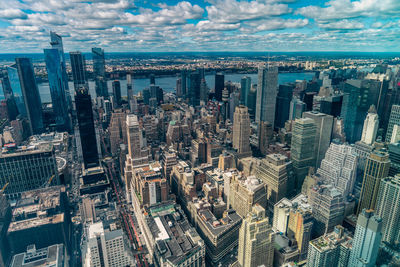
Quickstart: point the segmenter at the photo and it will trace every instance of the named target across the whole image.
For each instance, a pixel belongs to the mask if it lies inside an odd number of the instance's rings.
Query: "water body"
[[[297,80],[312,80],[314,73],[310,72],[306,72],[302,73],[279,73],[278,80],[279,84],[283,84],[293,82]],[[177,77],[173,76],[174,77],[166,77],[156,78],[156,85],[161,87],[165,92],[172,92],[175,90]],[[258,83],[257,74],[225,74],[225,81],[229,81],[239,83],[242,77],[247,76],[251,77],[252,84]],[[142,78],[138,79],[134,79],[133,84],[134,94],[136,94],[144,89],[144,88],[149,87],[150,83],[148,78]],[[42,102],[51,102],[51,98],[48,83],[39,83],[38,86]],[[215,75],[206,75],[206,81],[209,88],[214,88],[215,80]],[[120,80],[121,86],[121,92],[122,96],[127,96],[127,80]],[[96,97],[95,90],[95,85],[93,81],[89,81],[89,89],[92,97]],[[110,93],[112,93],[112,81],[108,81],[108,88]],[[73,92],[73,84],[71,81],[69,84],[70,92]]]

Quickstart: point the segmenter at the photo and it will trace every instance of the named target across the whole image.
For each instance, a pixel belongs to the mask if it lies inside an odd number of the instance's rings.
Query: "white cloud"
[[[21,10],[19,9],[11,8],[6,9],[0,10],[0,18],[7,19],[23,19],[27,18],[27,14]]]
[[[318,23],[318,26],[321,28],[329,30],[355,30],[362,29],[366,26],[364,24],[358,21],[345,19],[344,20],[334,21],[332,22]]]

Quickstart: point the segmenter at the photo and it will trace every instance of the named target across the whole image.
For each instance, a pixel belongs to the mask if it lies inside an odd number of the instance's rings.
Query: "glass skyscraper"
[[[93,70],[93,74],[95,82],[95,86],[96,94],[99,98],[99,96],[108,97],[108,92],[106,79],[105,70],[105,65],[104,50],[100,48],[92,48]]]
[[[43,117],[42,112],[41,101],[38,89],[35,78],[34,71],[31,59],[27,58],[16,58],[16,64],[18,71],[19,78],[23,96],[25,101],[25,106],[29,123],[30,129],[32,134],[37,134],[42,132],[44,127],[43,122]]]
[[[58,49],[44,49],[45,60],[49,83],[49,85],[52,101],[52,105],[55,117],[55,121],[57,130],[64,131],[70,131],[69,121],[68,110],[68,105],[66,99],[65,86],[63,72],[62,63]]]
[[[88,88],[86,73],[85,57],[83,56],[81,52],[77,51],[78,52],[70,52],[70,57],[72,73],[73,77],[74,87],[75,91],[83,87]]]
[[[27,114],[25,104],[24,96],[23,96],[19,77],[18,72],[18,71],[15,64],[12,65],[7,67],[8,78],[14,97],[18,112],[21,116],[26,117],[27,117]]]
[[[274,128],[275,126],[275,117],[276,99],[278,91],[278,67],[271,67],[265,68],[265,66],[260,66],[258,70],[258,85],[257,89],[256,110],[256,115],[255,119],[257,123],[261,121],[267,121],[271,123]]]
[[[14,121],[19,114],[19,113],[14,96],[10,81],[8,75],[7,71],[3,71],[3,78],[1,79],[2,83],[1,83],[4,96],[6,101],[8,117],[9,121]]]

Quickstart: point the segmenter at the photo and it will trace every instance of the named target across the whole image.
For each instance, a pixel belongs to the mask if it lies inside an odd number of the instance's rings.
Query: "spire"
[[[377,112],[375,106],[376,105],[371,105],[368,111],[368,113],[375,113],[376,115]]]

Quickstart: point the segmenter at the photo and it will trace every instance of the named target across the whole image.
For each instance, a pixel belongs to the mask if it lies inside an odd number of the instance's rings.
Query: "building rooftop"
[[[334,231],[333,231],[315,239],[310,241],[310,245],[314,246],[317,249],[321,252],[322,252],[334,249],[339,245],[343,244],[346,247],[351,248],[352,238],[349,232],[348,232],[344,230],[346,229],[339,225],[335,227]]]
[[[7,144],[9,145],[3,147],[0,152],[0,158],[4,158],[18,156],[27,155],[45,152],[49,152],[53,151],[53,145],[50,143],[47,143],[43,144],[25,146],[17,146],[14,144]]]
[[[40,249],[36,249],[34,244],[27,248],[27,252],[21,253],[14,256],[12,261],[10,267],[45,267],[52,266],[56,267],[60,266],[64,266],[64,248],[63,244],[57,244],[44,248]]]
[[[204,224],[208,229],[214,236],[217,236],[227,231],[233,227],[235,226],[242,221],[241,217],[237,214],[235,210],[231,209],[227,210],[224,212],[224,216],[219,220],[215,217],[213,213],[208,209],[202,209],[198,211],[199,217],[202,220]]]

